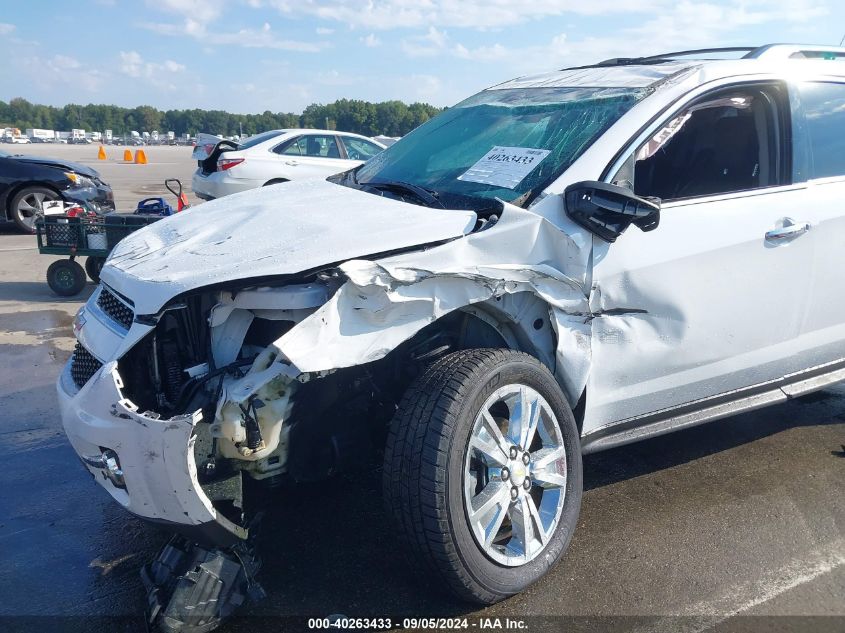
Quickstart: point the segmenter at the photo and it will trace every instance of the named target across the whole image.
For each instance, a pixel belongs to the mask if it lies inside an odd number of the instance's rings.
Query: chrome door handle
[[[291,166],[295,166],[299,164],[297,161],[286,161],[285,164]]]
[[[806,222],[794,222],[790,219],[786,217],[784,226],[769,230],[765,234],[765,239],[773,241],[780,241],[793,238],[807,232],[810,228],[810,224]]]

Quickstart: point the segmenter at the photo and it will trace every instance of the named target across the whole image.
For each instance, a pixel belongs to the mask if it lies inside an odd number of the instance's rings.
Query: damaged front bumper
[[[195,439],[194,428],[201,418],[200,412],[161,419],[141,413],[121,392],[123,384],[117,369],[117,361],[112,361],[103,365],[82,388],[77,389],[70,374],[70,361],[65,367],[57,384],[57,388],[63,425],[69,441],[94,479],[125,509],[144,519],[163,524],[200,542],[224,545],[237,543],[248,536],[247,530],[228,519],[216,510],[198,482],[193,446]],[[107,451],[113,451],[122,478],[115,477],[114,468],[101,459],[102,467],[98,466],[98,459]]]

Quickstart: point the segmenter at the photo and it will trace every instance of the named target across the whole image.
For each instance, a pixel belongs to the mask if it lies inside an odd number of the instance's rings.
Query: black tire
[[[67,297],[79,294],[83,289],[87,282],[85,272],[80,264],[75,261],[65,259],[53,262],[48,268],[47,275],[47,282],[50,288],[58,295]]]
[[[582,495],[582,470],[579,433],[571,410],[551,372],[531,355],[504,349],[471,349],[448,354],[429,367],[407,390],[393,420],[386,444],[383,477],[384,498],[387,512],[414,568],[425,572],[438,586],[445,587],[461,599],[483,604],[491,604],[520,592],[543,576],[566,550],[577,523]],[[473,537],[466,514],[463,493],[463,463],[473,425],[479,410],[493,392],[508,384],[527,384],[546,400],[557,420],[566,450],[567,472],[564,502],[559,521],[546,546],[534,559],[521,566],[504,566],[486,555]]]
[[[11,200],[9,204],[9,216],[15,223],[20,230],[26,233],[35,233],[34,216],[28,212],[27,206],[33,206],[27,203],[27,198],[40,198],[42,202],[61,199],[61,196],[55,191],[45,187],[34,186],[21,189]]]
[[[100,272],[106,259],[99,257],[90,256],[86,258],[85,265],[85,270],[89,278],[96,284],[100,284]]]

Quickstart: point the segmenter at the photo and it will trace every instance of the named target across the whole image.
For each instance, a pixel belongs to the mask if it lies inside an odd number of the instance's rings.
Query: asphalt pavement
[[[484,610],[454,601],[422,582],[402,561],[382,514],[379,469],[276,494],[261,536],[264,565],[259,577],[269,597],[222,627],[222,631],[306,630],[307,618],[334,615],[389,618],[400,627],[404,618],[465,617],[470,630],[500,630],[522,626],[528,630],[721,631],[845,631],[845,451],[845,386],[840,385],[801,399],[585,458],[585,492],[579,526],[565,558],[541,581],[521,595]],[[73,347],[70,319],[94,286],[75,299],[59,299],[43,283],[51,257],[38,255],[33,237],[17,234],[11,227],[0,229],[0,491],[0,628],[144,631],[145,596],[137,571],[162,545],[167,534],[124,513],[84,471],[62,433],[53,383]],[[155,190],[156,182],[174,174],[189,181],[193,166],[187,148],[158,148],[173,154],[154,155],[150,165],[98,164],[123,207]]]

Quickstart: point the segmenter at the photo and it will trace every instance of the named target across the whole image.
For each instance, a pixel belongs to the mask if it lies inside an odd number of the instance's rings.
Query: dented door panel
[[[779,378],[800,368],[797,340],[804,308],[810,296],[808,280],[812,272],[813,242],[802,238],[787,244],[771,244],[764,235],[805,201],[803,187],[759,191],[663,205],[660,228],[650,233],[631,231],[608,248],[604,243],[596,249],[594,277],[593,367],[588,385],[588,402],[584,432],[618,421]]]

